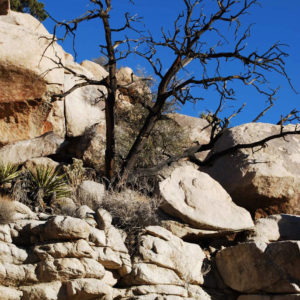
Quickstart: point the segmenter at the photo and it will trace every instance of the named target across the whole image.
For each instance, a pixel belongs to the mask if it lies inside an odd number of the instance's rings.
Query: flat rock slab
[[[170,176],[159,184],[160,192],[164,200],[162,208],[166,213],[180,219],[195,228],[223,231],[239,231],[252,228],[254,225],[250,215],[244,208],[239,207],[233,203],[228,193],[223,189],[221,185],[205,173],[201,172],[190,166],[186,166],[175,169]]]
[[[41,228],[40,235],[41,240],[63,240],[67,239],[69,240],[84,239],[88,239],[90,232],[90,227],[85,221],[80,219],[67,216],[68,217],[62,216],[56,216],[47,221],[45,225]]]
[[[6,164],[10,163],[19,164],[23,163],[28,160],[34,158],[46,156],[57,153],[64,142],[64,140],[54,133],[50,132],[43,135],[30,140],[26,140],[15,142],[11,144],[5,146],[0,149],[0,161]]]

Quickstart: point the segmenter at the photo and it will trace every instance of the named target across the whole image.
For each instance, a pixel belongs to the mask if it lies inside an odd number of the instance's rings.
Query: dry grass
[[[101,207],[108,211],[112,215],[113,221],[113,225],[120,229],[124,230],[127,234],[126,245],[132,255],[137,249],[137,245],[141,231],[146,227],[152,225],[160,225],[160,218],[158,212],[159,202],[158,198],[151,198],[132,190],[125,189],[120,192],[112,191],[108,192],[106,196],[101,203]]]
[[[14,221],[15,207],[12,201],[12,199],[6,196],[0,196],[0,224],[8,224],[13,222]]]

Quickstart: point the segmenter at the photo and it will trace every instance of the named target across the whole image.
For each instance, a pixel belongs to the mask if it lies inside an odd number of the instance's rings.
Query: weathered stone
[[[184,240],[195,240],[203,238],[207,238],[216,237],[222,235],[224,235],[224,232],[222,232],[211,230],[205,230],[192,228],[186,224],[183,224],[173,220],[166,220],[162,222],[162,226],[166,229],[173,233],[176,236]]]
[[[184,283],[176,273],[172,270],[157,266],[158,265],[147,263],[134,263],[133,266],[132,271],[129,276],[125,277],[124,282],[127,286],[138,285],[148,285],[146,284],[155,285],[184,285]]]
[[[88,239],[90,232],[90,228],[88,224],[83,220],[77,218],[60,216],[56,216],[48,221],[46,223],[40,234],[41,235],[41,239],[46,240],[54,239],[58,240],[69,239]]]
[[[50,257],[57,258],[68,258],[66,257],[81,258],[85,257],[88,258],[92,258],[93,256],[93,250],[86,240],[77,240],[79,241],[70,242],[56,243],[46,244],[35,246],[33,250],[35,254],[39,257],[40,260],[44,260],[52,258]]]
[[[197,300],[195,299],[200,300],[202,299],[188,297],[184,297],[173,295],[165,295],[157,294],[153,293],[155,294],[142,295],[138,295],[130,297],[123,297],[118,294],[117,297],[118,300],[126,300],[130,299],[139,300]]]
[[[28,264],[21,265],[17,265],[6,263],[2,264],[0,264],[0,284],[2,284],[8,286],[17,286],[17,287],[24,284],[32,284],[37,282],[38,280],[36,274],[36,265]]]
[[[17,264],[15,265],[22,264],[26,261],[26,260],[28,256],[27,252],[23,249],[19,248],[13,244],[2,242],[0,242],[0,263]]]
[[[272,215],[265,218],[258,219],[255,223],[254,231],[251,234],[248,239],[249,240],[268,242],[272,242],[280,240],[300,240],[300,216],[292,215],[280,214],[282,215]]]
[[[141,238],[139,250],[143,262],[155,264],[158,266],[173,270],[184,282],[192,284],[203,284],[202,265],[205,255],[200,246],[184,242],[167,230],[158,226],[151,226],[146,228],[146,233]]]
[[[112,217],[109,212],[103,209],[99,208],[96,212],[96,218],[98,225],[98,226],[101,230],[105,230],[109,229],[112,225]]]
[[[80,65],[93,74],[94,78],[100,80],[108,76],[108,72],[100,65],[94,62],[87,60],[83,60]]]
[[[109,227],[109,228],[105,230],[107,246],[116,251],[123,253],[128,254],[128,250],[125,245],[124,241],[121,234],[119,230],[112,226]]]
[[[112,287],[116,285],[117,284],[119,279],[120,279],[120,276],[115,272],[105,270],[105,274],[103,278],[100,280],[104,281],[102,282]]]
[[[95,213],[91,208],[86,205],[83,205],[79,207],[76,211],[76,216],[81,219],[93,218],[95,214]]]
[[[106,124],[104,120],[93,126],[87,131],[86,131],[84,135],[80,140],[81,145],[81,149],[78,150],[76,154],[80,157],[82,157],[83,162],[88,166],[94,168],[99,171],[104,171],[105,161],[106,136]]]
[[[192,285],[188,285],[184,287],[183,286],[167,285],[141,285],[139,286],[134,286],[126,290],[119,290],[119,293],[122,298],[120,299],[183,299],[204,300],[210,300],[211,298],[201,287]],[[146,296],[146,298],[139,298],[142,296]]]
[[[118,99],[122,101],[119,102],[124,102],[128,101],[133,104],[138,103],[143,101],[144,103],[152,100],[152,94],[150,89],[144,81],[139,77],[134,74],[132,69],[128,67],[124,67],[117,70],[116,76],[119,86],[120,84],[119,90]]]
[[[205,170],[227,190],[236,204],[246,208],[258,218],[266,215],[282,213],[299,214],[300,200],[300,139],[299,135],[291,135],[284,138],[277,139],[267,142],[267,147],[260,147],[239,150],[234,154],[221,157],[214,162],[213,166]],[[244,144],[256,142],[274,134],[279,134],[281,130],[281,126],[261,123],[250,123],[228,129],[217,142],[213,150],[215,153],[231,147],[238,144]],[[295,125],[288,125],[283,128],[283,131],[295,131]]]
[[[55,199],[50,202],[50,205],[53,209],[55,213],[60,214],[72,216],[77,216],[76,213],[77,207],[73,200],[70,198],[66,197],[62,197],[62,198]],[[49,219],[49,216],[48,218],[45,219]]]
[[[85,203],[97,205],[99,206],[100,205],[105,194],[105,186],[102,184],[93,181],[87,180],[81,183],[78,187],[77,192],[79,200],[81,203]]]
[[[84,278],[86,279],[79,279],[70,281],[66,283],[67,293],[68,297],[73,300],[84,300],[95,299],[112,300],[112,293],[113,295],[112,289],[109,285],[105,284],[102,280],[100,280],[89,278],[90,279]]]
[[[47,133],[39,137],[29,140],[19,141],[5,146],[0,149],[0,161],[6,164],[11,163],[20,164],[25,162],[30,159],[39,157],[46,156],[57,153],[64,141],[62,138],[53,133]]]
[[[181,286],[171,285],[141,285],[139,286],[134,286],[126,290],[124,294],[124,296],[128,297],[132,297],[141,295],[156,294],[167,295],[171,295],[183,297],[188,297],[188,293],[187,289]]]
[[[287,295],[282,294],[280,295],[245,295],[239,296],[237,300],[299,300],[300,298],[300,294],[285,294]]]
[[[21,300],[23,295],[24,294],[20,291],[16,289],[10,287],[0,286],[0,299],[3,300]]]
[[[8,14],[4,16],[0,16],[0,21],[4,22],[18,26],[29,32],[33,33],[40,36],[47,36],[51,35],[49,33],[43,24],[37,19],[31,15],[26,13],[22,13],[14,11],[10,11],[9,14]]]
[[[57,43],[53,43],[51,47],[48,47],[51,41],[51,37],[42,24],[33,17],[29,15],[15,12],[11,12],[5,16],[0,16],[0,38],[1,42],[0,53],[0,88],[1,92],[0,97],[0,144],[6,144],[26,139],[31,139],[53,130],[57,132],[64,130],[60,128],[56,130],[57,124],[53,124],[48,117],[51,113],[52,108],[49,102],[51,93],[60,91],[64,82],[64,72],[63,68],[58,68],[55,62],[59,56],[63,61],[64,54],[63,50]],[[23,47],[23,45],[30,45],[30,47]]]
[[[222,188],[220,184],[214,180],[208,175],[198,171],[190,166],[176,168],[170,177],[160,183],[160,192],[164,200],[162,208],[166,213],[179,218],[193,227],[200,229],[206,229],[222,231],[240,231],[254,227],[250,214],[244,209],[235,205],[226,191]]]
[[[255,293],[263,291],[269,293],[299,293],[300,289],[299,283],[300,275],[300,242],[294,241],[285,241],[268,244],[261,242],[243,243],[236,246],[230,247],[218,252],[216,259],[218,269],[225,283],[234,290],[244,293]]]
[[[52,159],[45,157],[37,157],[39,158],[34,158],[30,159],[25,162],[24,166],[26,169],[33,170],[37,168],[38,166],[42,166],[45,168],[49,168],[56,169],[59,165],[59,163],[52,160]]]
[[[196,285],[189,285],[188,288],[188,293],[190,298],[191,296],[191,299],[200,300],[211,300],[215,298],[213,297],[212,297],[201,288],[200,286]],[[229,300],[228,298],[225,299]]]
[[[90,230],[89,241],[93,243],[97,246],[102,246],[102,247],[106,246],[106,236],[104,231],[96,228],[91,227]]]
[[[64,68],[58,68],[56,62],[58,61],[57,57],[61,58],[64,64],[64,52],[61,47],[57,43],[53,43],[50,48],[48,47],[51,42],[47,38],[51,37],[43,25],[30,15],[16,12],[10,12],[9,16],[4,16],[0,17],[1,26],[0,27],[0,34],[2,43],[0,49],[0,65],[6,66],[7,70],[10,70],[10,67],[16,67],[23,71],[22,76],[26,76],[26,71],[32,71],[36,76],[35,80],[40,77],[48,83],[63,85],[64,80]],[[19,84],[13,92],[22,97],[22,101],[31,97],[24,97],[27,90],[31,95],[36,89],[35,85],[37,82],[21,80]],[[22,47],[22,51],[19,51],[21,45],[30,45],[30,47]],[[3,98],[7,93],[1,93]],[[20,89],[24,86],[24,90]]]
[[[93,259],[85,258],[80,259],[74,258],[62,258],[58,259],[43,261],[38,264],[37,272],[39,280],[46,282],[56,280],[64,281],[72,279],[83,278],[92,278],[101,279],[104,277],[105,273],[104,267],[99,263]]]
[[[96,85],[89,85],[84,87],[78,88],[70,94],[65,97],[65,108],[67,127],[67,132],[68,136],[75,137],[83,135],[86,130],[93,125],[102,121],[105,120],[104,105],[104,98],[107,93],[106,88]],[[68,61],[69,67],[79,75],[83,74],[86,78],[94,79],[93,74],[78,64]],[[65,74],[64,84],[65,92],[74,86],[83,81],[72,74]],[[105,71],[102,75],[106,77]],[[97,78],[97,80],[101,80],[103,78]]]
[[[38,236],[41,230],[41,229],[45,223],[45,221],[34,220],[20,219],[21,220],[16,220],[12,226],[11,231],[11,235],[13,239],[13,241],[20,245],[25,245],[27,246],[34,242],[36,242],[39,240]]]
[[[5,243],[10,243],[12,242],[11,231],[10,226],[7,224],[0,224],[0,241],[7,242]]]
[[[177,124],[179,124],[186,133],[188,136],[192,144],[196,144],[203,145],[208,144],[210,141],[211,128],[207,120],[200,118],[193,117],[181,114],[173,113],[175,114],[168,114],[168,118],[169,117],[174,120]],[[196,157],[201,160],[204,160],[207,156],[209,152],[210,151],[205,151],[196,154]]]
[[[122,277],[123,277],[131,273],[132,269],[132,265],[131,258],[129,255],[129,254],[124,253],[120,253],[120,258],[121,256],[122,262],[123,264],[121,269],[118,270],[119,275]]]
[[[40,283],[35,285],[25,286],[21,286],[19,289],[23,292],[23,296],[22,300],[65,300],[66,298],[66,293],[64,293],[63,289],[62,282],[58,281],[53,281],[49,283]]]
[[[45,129],[49,130],[50,131],[51,130],[62,138],[65,137],[66,129],[65,118],[65,114],[64,101],[60,100],[59,100],[52,102],[51,109],[48,115],[45,123],[46,123]]]
[[[15,220],[20,219],[25,219],[36,220],[38,219],[37,215],[33,212],[31,211],[29,207],[22,203],[17,201],[13,201],[12,203],[13,203],[15,211],[15,214],[14,218]]]
[[[107,247],[99,248],[101,247],[93,247],[93,253],[94,257],[93,258],[99,262],[107,269],[112,270],[119,269],[122,267],[123,263],[119,253],[112,250],[111,248]]]

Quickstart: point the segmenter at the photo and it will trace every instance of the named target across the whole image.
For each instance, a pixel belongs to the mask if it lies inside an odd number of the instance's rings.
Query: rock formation
[[[61,99],[53,96],[64,92],[80,81],[76,74],[100,81],[107,76],[107,71],[98,64],[86,60],[79,64],[55,42],[48,44],[52,37],[41,23],[29,15],[9,11],[9,0],[0,0],[0,162],[5,164],[17,163],[27,170],[42,166],[53,168],[68,167],[67,174],[75,181],[69,180],[70,195],[60,199],[54,192],[46,210],[26,207],[23,197],[30,185],[19,185],[18,201],[13,201],[7,196],[0,198],[0,300],[90,300],[94,299],[117,300],[300,300],[300,215],[300,144],[300,136],[290,136],[269,142],[268,147],[241,150],[234,154],[221,157],[211,166],[201,169],[184,159],[167,167],[159,172],[159,188],[150,195],[159,199],[153,206],[154,200],[128,188],[114,197],[105,188],[104,183],[93,175],[104,166],[105,138],[104,98],[107,91],[96,86],[85,86]],[[211,154],[240,143],[251,143],[279,131],[276,125],[251,123],[229,129],[219,138]],[[118,90],[118,108],[131,107],[144,97],[151,102],[151,90],[142,83],[129,67],[118,69],[117,81],[124,86]],[[170,117],[189,134],[190,143],[204,144],[210,141],[210,129],[206,120],[170,113]],[[116,215],[112,208],[118,198],[126,197],[133,201],[124,201],[130,209]],[[80,158],[91,173],[88,177],[80,168],[68,165],[73,157]],[[141,228],[140,224],[126,223],[133,215],[145,223],[150,219],[152,223]],[[0,183],[3,191],[16,195],[15,186]],[[154,210],[157,215],[154,222],[150,217]],[[201,153],[199,158],[203,159],[211,153]],[[38,202],[38,196],[31,201]]]
[[[247,209],[258,217],[264,215],[280,212],[300,214],[300,159],[300,139],[299,135],[292,135],[285,138],[276,139],[267,143],[266,147],[257,147],[253,149],[242,149],[233,155],[227,155],[218,159],[210,168],[203,170],[207,172],[223,186],[231,196],[236,204]],[[276,125],[257,123],[251,123],[235,127],[228,130],[218,141],[213,151],[218,152],[238,144],[245,144],[260,140],[266,137],[280,132],[280,126]],[[295,130],[295,125],[288,125],[282,130]]]
[[[278,242],[265,242],[259,241],[245,242],[223,249],[215,249],[216,253],[212,255],[197,244],[186,242],[160,226],[149,226],[143,231],[136,254],[130,258],[120,231],[111,225],[112,217],[101,208],[96,212],[89,209],[85,216],[81,207],[81,218],[33,213],[26,207],[16,203],[19,212],[12,224],[0,225],[0,283],[1,299],[54,299],[61,300],[82,299],[193,299],[197,300],[222,299],[251,299],[264,300],[270,294],[277,299],[296,299],[299,292],[300,236],[299,232],[290,237],[285,235],[277,237]],[[209,277],[213,279],[215,286],[212,291]],[[300,222],[300,218],[294,216],[293,224]],[[269,237],[262,237],[262,232],[259,237],[266,241]],[[217,270],[212,268],[216,260]],[[88,221],[91,217],[95,222]],[[227,292],[231,289],[237,292]],[[260,226],[256,224],[258,232]]]

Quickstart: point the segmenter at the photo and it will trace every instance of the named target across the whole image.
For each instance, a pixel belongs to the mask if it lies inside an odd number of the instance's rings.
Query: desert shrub
[[[7,224],[12,223],[14,219],[15,209],[13,202],[8,198],[4,196],[0,196],[0,224]]]
[[[79,159],[73,158],[73,163],[69,165],[63,166],[64,173],[66,174],[66,178],[69,184],[73,187],[77,187],[82,181],[87,179],[87,177],[86,170],[83,165],[83,161]]]
[[[29,175],[28,179],[29,181],[28,186],[29,190],[30,198],[35,200],[42,206],[49,205],[50,201],[54,199],[59,199],[64,197],[68,197],[70,194],[70,190],[67,184],[66,180],[66,176],[63,172],[61,175],[60,170],[55,170],[47,165],[47,167],[43,166],[39,166],[34,170],[29,170]]]
[[[11,9],[20,12],[24,12],[29,13],[41,21],[44,21],[48,16],[44,9],[44,5],[43,3],[36,0],[10,0]]]
[[[172,156],[181,153],[183,149],[189,145],[190,141],[188,135],[177,122],[163,114],[162,119],[157,122],[145,144],[143,151],[140,152],[137,167],[150,167],[155,165],[169,156]],[[142,104],[138,103],[131,107],[117,110],[116,122],[117,126],[116,131],[116,140],[117,164],[119,166],[128,153],[142,125],[144,120],[147,115],[148,111]]]
[[[18,165],[12,164],[6,164],[0,163],[0,185],[11,182],[21,175],[19,170],[18,172]]]
[[[126,241],[126,246],[132,254],[136,251],[139,237],[140,234],[145,227],[152,225],[160,225],[160,218],[158,209],[159,207],[159,202],[158,198],[151,198],[138,192],[129,189],[125,189],[120,192],[113,191],[109,191],[101,203],[101,207],[109,212],[112,216],[113,220],[112,222],[114,226],[126,232],[127,236]]]

